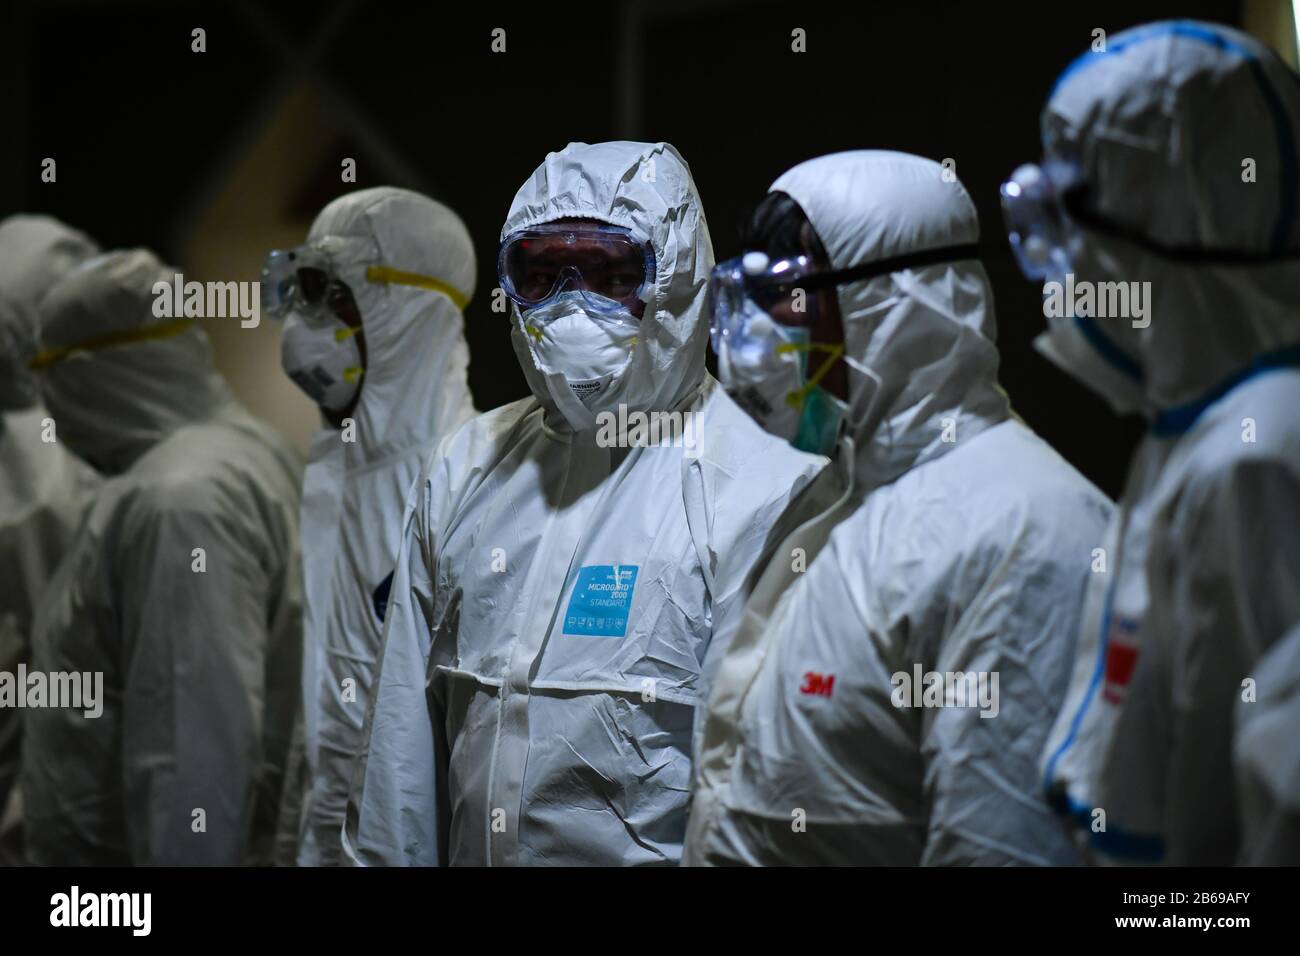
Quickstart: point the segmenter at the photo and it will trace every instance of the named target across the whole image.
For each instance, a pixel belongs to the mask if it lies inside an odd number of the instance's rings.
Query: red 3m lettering
[[[800,694],[829,697],[832,695],[835,676],[810,671],[803,674],[804,682],[799,688]]]

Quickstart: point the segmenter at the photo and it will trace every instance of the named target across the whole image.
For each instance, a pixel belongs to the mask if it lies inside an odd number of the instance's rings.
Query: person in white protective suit
[[[47,412],[41,405],[36,379],[25,364],[34,356],[38,305],[44,294],[62,275],[99,250],[86,235],[46,216],[16,215],[0,221],[0,583],[0,673],[16,674],[19,663],[28,660],[30,627],[37,601],[69,542],[99,480],[95,472],[56,441],[48,441]],[[0,863],[11,855],[20,813],[18,794],[22,709],[0,703]]]
[[[169,288],[175,271],[143,249],[94,257],[61,281],[43,301],[37,370],[58,438],[108,477],[41,601],[33,631],[32,668],[44,674],[62,674],[73,705],[30,709],[25,717],[22,780],[29,862],[40,864],[230,864],[270,862],[279,820],[285,762],[299,700],[301,646],[300,571],[296,549],[300,464],[285,441],[238,406],[212,365],[208,339],[192,319],[158,320],[153,316],[155,285]]]
[[[1242,694],[1237,702],[1233,754],[1237,785],[1241,847],[1237,862],[1249,865],[1300,866],[1300,747],[1297,743],[1297,730],[1300,726],[1300,626],[1296,626],[1258,661],[1252,672],[1256,677],[1253,694]]]
[[[965,188],[932,160],[890,151],[853,151],[808,160],[779,177],[756,211],[747,254],[715,271],[713,328],[722,381],[764,426],[801,444],[830,445],[833,463],[781,522],[783,536],[755,575],[745,604],[705,660],[711,690],[701,718],[684,863],[691,865],[838,864],[926,865],[1069,864],[1078,856],[1038,795],[1036,760],[1065,688],[1083,586],[1110,511],[1109,501],[1012,414],[998,382],[992,292],[977,249],[980,225]]]
[[[285,370],[321,407],[324,427],[314,436],[305,473],[301,518],[305,588],[303,681],[307,794],[298,862],[303,865],[337,865],[350,780],[380,649],[383,616],[402,531],[402,512],[409,490],[437,441],[475,414],[467,380],[468,355],[462,313],[474,290],[475,256],[468,231],[453,210],[416,192],[383,187],[356,191],[332,201],[317,217],[302,248],[269,255],[263,287],[272,315],[284,318],[282,357]]]
[[[344,848],[361,864],[676,864],[684,831],[692,726],[701,659],[774,521],[825,460],[795,451],[757,429],[705,371],[703,308],[713,253],[701,203],[684,159],[667,143],[573,144],[547,157],[516,195],[504,225],[498,263],[501,287],[513,300],[511,337],[533,396],[477,417],[442,442],[413,491],[387,618],[383,661],[348,812]]]
[[[1141,412],[1150,428],[1135,454],[1105,545],[1106,571],[1090,577],[1070,690],[1042,757],[1043,789],[1097,862],[1227,865],[1237,857],[1239,841],[1230,756],[1233,706],[1259,657],[1300,617],[1300,226],[1300,80],[1263,44],[1228,28],[1182,20],[1137,28],[1112,37],[1104,53],[1085,54],[1060,77],[1042,115],[1044,160],[1017,170],[1002,189],[1009,234],[1026,275],[1043,281],[1049,326],[1039,341],[1046,355],[1123,412]]]

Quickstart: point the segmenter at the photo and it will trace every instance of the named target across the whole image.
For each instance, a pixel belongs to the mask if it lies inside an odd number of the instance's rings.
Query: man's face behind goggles
[[[534,309],[563,292],[582,292],[592,310],[624,309],[638,317],[642,315],[655,281],[655,259],[650,243],[636,239],[626,228],[596,223],[575,223],[555,222],[519,230],[502,241],[498,258],[498,276],[502,290],[524,310]]]

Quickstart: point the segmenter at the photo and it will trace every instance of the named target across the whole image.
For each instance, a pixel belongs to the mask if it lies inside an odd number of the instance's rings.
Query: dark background
[[[1016,272],[1002,230],[996,189],[1009,171],[1039,155],[1036,119],[1057,73],[1090,44],[1094,27],[1113,33],[1148,20],[1185,16],[1239,25],[1241,5],[1231,2],[1112,2],[1068,4],[733,2],[466,4],[362,3],[0,2],[0,64],[6,141],[0,149],[0,215],[19,210],[48,212],[88,231],[106,247],[148,245],[182,267],[199,207],[253,143],[283,90],[297,83],[318,90],[325,114],[342,120],[330,146],[303,160],[281,201],[304,222],[339,193],[386,182],[426,191],[457,209],[475,237],[480,267],[478,294],[466,313],[477,407],[487,409],[527,394],[501,315],[489,310],[499,229],[515,191],[546,154],[570,142],[623,138],[670,141],[687,158],[702,194],[718,260],[736,255],[738,222],[778,174],[801,160],[846,148],[891,148],[954,161],[982,216],[984,257],[997,297],[1003,382],[1023,418],[1108,493],[1117,494],[1138,429],[1031,351],[1030,340],[1043,326],[1038,290]],[[356,186],[338,181],[341,156],[359,159]],[[58,183],[40,183],[40,158],[58,156]],[[208,53],[190,52],[190,29],[206,28]],[[489,51],[494,27],[507,29],[507,53]],[[807,53],[790,52],[794,27],[807,30]]]

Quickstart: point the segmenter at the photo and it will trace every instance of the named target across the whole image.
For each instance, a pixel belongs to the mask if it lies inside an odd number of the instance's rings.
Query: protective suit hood
[[[942,263],[843,285],[837,291],[849,368],[849,402],[841,442],[847,437],[852,445],[855,485],[870,488],[886,483],[1009,415],[1009,405],[996,380],[998,357],[991,289],[983,266],[975,259]],[[931,160],[892,151],[863,150],[823,156],[798,165],[779,177],[770,188],[790,195],[805,212],[826,249],[835,270],[947,246],[975,243],[980,233],[975,208],[960,181],[945,182],[943,167]]]
[[[108,253],[88,260],[60,281],[43,301],[40,334],[43,397],[56,423],[58,438],[105,474],[125,471],[141,455],[184,424],[210,418],[234,401],[212,362],[207,335],[190,320],[157,319],[153,313],[155,283],[170,283],[177,269],[162,264],[150,251],[138,249]]]
[[[341,276],[351,290],[361,315],[367,353],[366,371],[353,417],[357,422],[356,439],[344,454],[372,461],[403,453],[445,432],[463,419],[463,405],[468,399],[467,373],[468,359],[461,308],[445,293],[409,285],[373,281],[366,276],[367,263],[344,263]],[[379,187],[346,194],[327,205],[316,218],[308,234],[308,244],[330,236],[368,240],[375,244],[383,266],[432,278],[452,286],[468,300],[472,297],[476,272],[474,249],[465,224],[450,208],[418,193],[391,187]]]
[[[1300,254],[1300,79],[1267,47],[1245,34],[1217,25],[1180,20],[1139,27],[1111,37],[1104,52],[1084,54],[1062,73],[1040,120],[1046,155],[1078,161],[1087,188],[1087,211],[1139,238],[1168,247],[1274,257]],[[1101,282],[1149,283],[1149,311],[1136,328],[1129,318],[1096,318],[1096,330],[1119,351],[1105,361],[1134,383],[1158,418],[1156,427],[1176,430],[1257,360],[1300,344],[1300,260],[1279,258],[1251,265],[1188,261],[1162,255],[1142,243],[1085,229],[1075,267],[1078,278]],[[1102,395],[1112,390],[1102,374],[1048,355]]]
[[[35,378],[24,364],[35,352],[39,303],[50,288],[65,274],[87,258],[98,253],[98,247],[88,236],[48,216],[34,215],[13,215],[0,222],[0,410],[13,410],[31,407],[38,401],[39,389]]]
[[[707,324],[702,319],[708,277],[713,261],[712,248],[699,197],[686,162],[672,145],[661,143],[612,142],[593,145],[573,143],[556,153],[551,153],[516,194],[501,233],[502,239],[519,229],[566,218],[594,219],[627,228],[652,244],[656,261],[656,281],[641,321],[641,332],[628,364],[602,399],[608,405],[626,404],[628,411],[671,410],[697,391],[704,377]],[[546,409],[547,424],[560,430],[584,431],[596,429],[595,415],[583,411],[579,403],[567,401],[562,413],[551,391],[566,385],[542,374],[531,350],[518,306],[513,306],[512,342],[531,390]]]
[[[49,216],[20,214],[11,216],[0,222],[0,286],[11,296],[34,310],[52,286],[77,265],[100,251],[96,243],[85,234]]]

